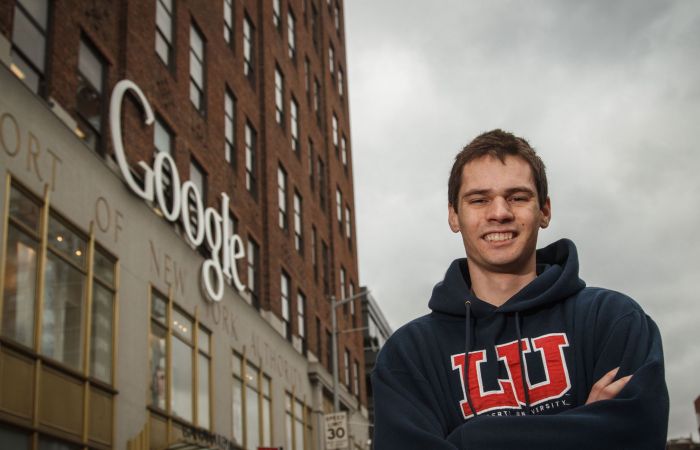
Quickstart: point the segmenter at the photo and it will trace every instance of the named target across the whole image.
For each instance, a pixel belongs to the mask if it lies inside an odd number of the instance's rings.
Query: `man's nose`
[[[513,220],[513,212],[510,204],[505,198],[501,197],[495,197],[490,206],[489,213],[489,220],[501,222]]]

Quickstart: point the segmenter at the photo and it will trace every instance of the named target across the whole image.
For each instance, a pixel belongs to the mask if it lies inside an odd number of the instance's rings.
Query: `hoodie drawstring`
[[[522,339],[520,327],[520,323],[519,312],[516,310],[515,315],[516,333],[518,345],[518,353],[520,362],[521,378],[522,387],[524,392],[526,405],[525,414],[528,415],[530,414],[530,405],[529,390],[526,381],[526,374],[524,362],[524,357],[522,349]]]
[[[471,322],[470,311],[471,301],[465,301],[465,327],[466,331],[465,342],[465,383],[466,399],[474,417],[476,417],[477,413],[472,403],[470,392],[469,373],[469,354],[471,347]]]

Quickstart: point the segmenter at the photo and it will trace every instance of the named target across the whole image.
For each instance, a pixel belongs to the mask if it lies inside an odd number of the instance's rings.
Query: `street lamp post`
[[[338,365],[337,336],[338,332],[337,327],[337,323],[336,308],[356,299],[364,296],[368,294],[370,290],[366,289],[356,294],[349,297],[338,300],[337,301],[334,295],[330,295],[331,305],[332,339],[332,356],[333,394],[333,405],[334,411],[339,411],[339,400],[338,387],[339,383],[338,378]]]

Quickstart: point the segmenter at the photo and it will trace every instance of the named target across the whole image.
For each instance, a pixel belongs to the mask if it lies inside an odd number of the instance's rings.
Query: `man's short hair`
[[[456,212],[458,208],[458,196],[461,183],[463,167],[469,162],[487,155],[497,158],[505,164],[505,158],[510,155],[520,157],[530,165],[535,183],[540,208],[544,205],[548,195],[548,187],[544,163],[525,139],[499,129],[495,129],[480,135],[467,144],[457,155],[451,171],[448,183],[448,201]]]

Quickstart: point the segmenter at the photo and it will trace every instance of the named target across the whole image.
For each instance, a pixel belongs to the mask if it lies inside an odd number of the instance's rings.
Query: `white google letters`
[[[235,261],[245,256],[243,241],[238,235],[232,235],[230,218],[228,212],[230,199],[226,193],[221,193],[221,213],[210,207],[204,208],[201,195],[194,183],[188,180],[181,184],[175,163],[172,157],[166,152],[158,152],[152,168],[142,161],[137,164],[144,170],[143,187],[134,179],[124,151],[122,132],[121,113],[123,98],[127,91],[132,91],[143,107],[146,125],[151,125],[154,120],[153,110],[140,88],[131,80],[122,80],[116,84],[112,93],[110,105],[110,126],[116,160],[126,183],[133,192],[148,202],[156,201],[165,218],[170,221],[181,221],[187,241],[195,247],[205,243],[211,251],[212,257],[204,262],[201,268],[202,285],[208,298],[213,301],[220,301],[223,296],[225,279],[229,278],[240,292],[246,289],[240,280]],[[163,182],[166,173],[171,177],[169,203]],[[194,211],[189,211],[188,202],[191,196],[194,200]],[[196,226],[190,221],[190,213],[196,214]]]

